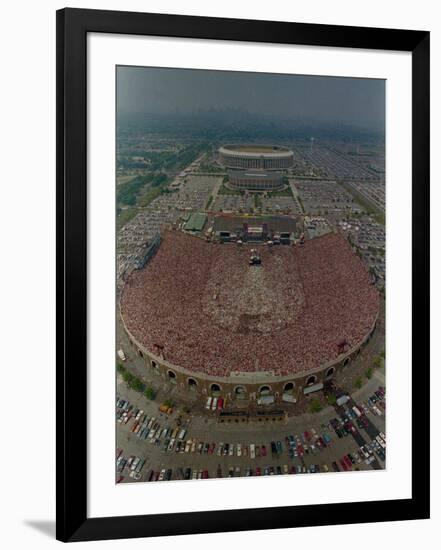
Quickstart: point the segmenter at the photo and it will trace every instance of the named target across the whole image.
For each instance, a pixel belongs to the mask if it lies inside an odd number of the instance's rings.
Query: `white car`
[[[242,453],[242,449],[241,444],[237,444],[236,447],[236,453],[238,457],[241,457]]]
[[[364,446],[360,447],[360,450],[366,460],[367,459],[369,458],[369,453],[366,451]]]
[[[234,444],[231,444],[229,448],[229,456],[233,456],[234,454]]]
[[[221,456],[222,455],[223,447],[224,443],[222,442],[221,441],[218,445],[217,450],[216,452],[217,456]]]
[[[212,399],[212,397],[208,397],[207,400],[205,408],[208,410],[211,409]]]
[[[250,444],[250,458],[253,459],[256,457],[255,448],[255,444]]]
[[[149,422],[147,426],[150,429],[153,425],[155,421],[155,417],[152,417]]]
[[[211,409],[211,410],[215,411],[217,407],[218,398],[216,397],[214,397],[212,402]]]

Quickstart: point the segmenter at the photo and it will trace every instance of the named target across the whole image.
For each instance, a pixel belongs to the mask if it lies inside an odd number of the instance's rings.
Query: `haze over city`
[[[184,69],[131,67],[120,66],[117,70],[117,109],[119,114],[185,114],[209,111],[235,111],[240,113],[259,114],[267,118],[287,118],[314,123],[331,123],[351,125],[374,131],[384,131],[385,111],[385,81],[380,79],[370,79],[254,73]]]

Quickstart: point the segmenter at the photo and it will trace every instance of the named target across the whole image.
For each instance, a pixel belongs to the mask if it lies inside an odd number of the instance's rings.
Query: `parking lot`
[[[202,415],[187,415],[177,411],[167,414],[159,411],[157,402],[149,402],[139,394],[126,388],[122,380],[118,385],[117,412],[117,482],[152,481],[175,479],[200,479],[217,477],[338,472],[377,469],[385,469],[385,414],[386,400],[384,387],[374,380],[353,400],[340,407],[329,407],[320,413],[289,417],[285,423],[257,425],[253,422],[245,423],[218,424],[215,418]]]

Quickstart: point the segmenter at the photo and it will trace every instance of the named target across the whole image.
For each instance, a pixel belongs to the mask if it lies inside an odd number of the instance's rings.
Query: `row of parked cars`
[[[386,394],[384,387],[380,386],[363,404],[368,411],[370,409],[375,415],[380,416],[384,415],[386,408],[386,402],[385,398]]]
[[[329,423],[334,430],[336,434],[340,439],[352,434],[353,435],[357,433],[356,429],[352,421],[348,419],[347,413],[342,413],[341,418],[332,418]],[[360,422],[359,428],[367,423],[367,419],[363,416],[358,419]]]
[[[341,458],[338,462],[342,470],[346,471],[351,470],[353,466],[359,464],[364,460],[365,464],[370,465],[375,459],[375,452],[381,460],[385,460],[386,441],[385,436],[381,431],[380,434],[375,439],[359,448],[359,450],[352,453],[348,453]],[[339,472],[339,468],[337,462],[333,462],[333,469]]]
[[[327,464],[297,465],[292,465],[285,464],[274,466],[254,467],[249,466],[243,469],[239,466],[231,466],[224,472],[219,464],[219,466],[213,476],[217,478],[228,477],[241,477],[281,475],[329,472],[330,470]],[[178,468],[175,472],[171,469],[150,470],[146,477],[146,481],[164,481],[172,479],[185,480],[206,479],[211,478],[207,469],[193,468],[187,467],[185,468]],[[337,464],[333,462],[333,469],[336,471],[341,471]]]
[[[291,458],[302,457],[310,454],[315,455],[326,448],[331,446],[332,442],[332,439],[326,431],[319,433],[313,428],[300,433],[299,435],[295,434],[286,436],[285,440],[289,457]],[[281,455],[283,448],[281,441],[277,441],[275,442],[271,442],[271,449],[273,456]]]
[[[187,432],[186,428],[181,426],[172,427],[162,426],[158,419],[154,416],[150,417],[144,414],[143,410],[134,408],[129,402],[123,399],[117,399],[117,416],[118,422],[126,424],[131,420],[134,420],[129,430],[140,439],[149,441],[150,443],[159,445],[166,440],[169,445],[170,440],[177,441],[183,440]]]
[[[145,464],[146,460],[141,457],[132,455],[127,457],[123,455],[123,449],[119,448],[116,451],[116,461],[117,483],[119,483],[123,480],[125,476],[123,475],[126,471],[131,479],[140,480],[142,476],[142,470]]]
[[[176,446],[172,440],[166,451],[170,452],[174,451],[184,453],[195,453],[211,455],[215,453],[218,457],[225,456],[248,457],[252,459],[266,456],[270,451],[274,458],[280,457],[284,451],[284,445],[282,441],[271,441],[269,445],[252,443],[248,444],[219,442],[219,443],[199,441],[195,439],[189,439],[186,441],[177,442]],[[331,445],[332,440],[328,433],[318,434],[313,428],[309,431],[302,432],[299,436],[295,435],[286,436],[285,441],[288,454],[292,458],[300,456],[301,457],[305,454],[316,454],[321,450]]]

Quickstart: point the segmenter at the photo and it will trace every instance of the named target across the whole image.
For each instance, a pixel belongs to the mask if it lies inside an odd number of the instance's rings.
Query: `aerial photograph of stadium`
[[[116,347],[115,351],[116,401],[116,483],[130,483],[278,475],[329,474],[386,470],[385,276],[385,80],[376,79],[147,67],[118,66],[116,73]]]

